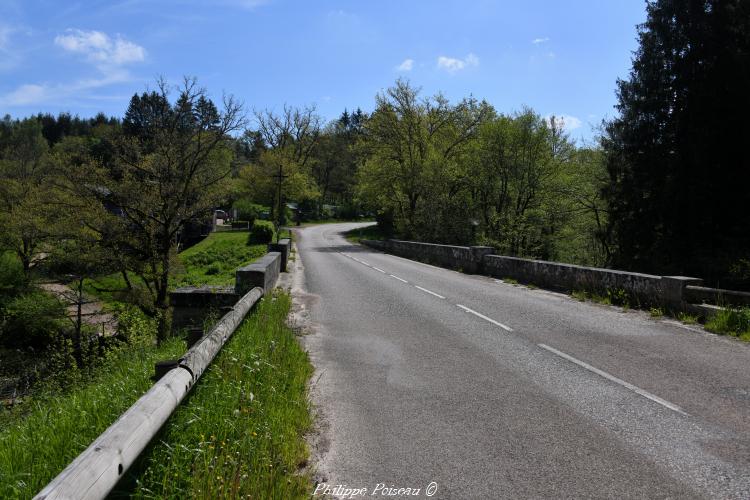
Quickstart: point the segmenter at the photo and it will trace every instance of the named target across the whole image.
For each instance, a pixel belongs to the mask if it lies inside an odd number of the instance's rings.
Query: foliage
[[[403,80],[398,80],[395,86],[376,96],[376,109],[366,122],[364,146],[367,158],[358,173],[359,195],[366,204],[376,207],[381,211],[393,213],[398,233],[405,238],[432,240],[437,236],[429,230],[450,224],[456,219],[451,216],[463,202],[454,195],[461,180],[456,173],[470,139],[476,135],[479,125],[492,112],[488,105],[468,98],[456,105],[451,105],[441,94],[429,99],[420,99],[418,90]],[[440,234],[459,240],[464,237],[459,231],[468,221],[458,227],[459,235],[452,231]],[[429,216],[431,224],[423,223]]]
[[[487,103],[468,98],[454,105],[440,95],[430,98],[420,98],[418,89],[400,79],[396,85],[377,97],[377,109],[365,122],[360,147],[365,162],[358,172],[358,197],[365,205],[376,209],[379,226],[389,236],[450,244],[483,244],[493,246],[504,254],[597,265],[605,264],[609,256],[609,234],[607,230],[607,208],[600,193],[607,179],[601,152],[592,148],[576,148],[563,129],[563,122],[554,117],[544,118],[528,108],[511,115],[499,115]]]
[[[744,146],[746,138],[750,133],[748,89],[750,80],[750,3],[740,0],[657,0],[647,3],[647,20],[639,29],[639,47],[635,54],[629,79],[618,81],[619,116],[607,124],[603,141],[610,179],[606,191],[610,214],[610,229],[616,238],[613,264],[621,268],[661,274],[679,274],[702,277],[712,284],[724,279],[732,265],[746,256],[750,243],[750,218],[743,215],[747,213],[747,188],[750,178]]]
[[[0,251],[0,308],[6,298],[14,296],[18,293],[25,287],[26,283],[24,274],[22,264],[15,253],[11,251]]]
[[[32,260],[40,245],[47,237],[47,225],[52,215],[45,202],[50,186],[50,163],[47,156],[48,146],[42,135],[41,125],[33,118],[20,121],[12,121],[6,116],[0,124],[0,248],[11,249],[18,255],[27,278],[31,270]]]
[[[65,314],[62,305],[55,297],[38,290],[30,289],[8,301],[5,305],[2,312],[2,323],[0,327],[0,342],[5,346],[22,349],[29,349],[37,351],[43,351],[49,347],[57,337],[64,335],[66,329],[69,325],[64,321]]]
[[[727,335],[734,336],[746,341],[750,341],[750,308],[745,307],[739,308],[721,308],[711,317],[705,322],[705,328],[710,331],[722,335]]]
[[[651,307],[649,310],[650,316],[654,318],[659,318],[663,316],[664,316],[664,312],[662,308],[658,307]]]
[[[353,243],[359,243],[359,241],[363,239],[370,240],[380,240],[385,239],[384,235],[379,225],[375,224],[369,226],[353,229],[345,233],[344,235],[347,240]]]
[[[256,220],[253,225],[247,238],[247,244],[250,245],[264,244],[271,243],[273,240],[275,232],[273,224],[269,221]]]
[[[114,154],[113,165],[103,165],[90,155],[67,150],[62,158],[72,173],[68,189],[76,195],[71,203],[86,214],[86,224],[100,235],[100,241],[119,255],[127,255],[121,264],[140,278],[151,300],[138,303],[148,315],[159,318],[159,339],[163,340],[169,332],[168,313],[168,290],[180,234],[189,222],[207,216],[227,195],[226,179],[231,173],[231,153],[228,136],[244,124],[241,106],[230,97],[225,99],[221,113],[194,80],[186,80],[173,104],[169,99],[169,86],[163,81],[159,81],[158,90],[133,96],[123,122],[123,133],[113,138]]]
[[[259,307],[239,328],[204,374],[186,404],[180,407],[166,424],[155,445],[127,475],[116,494],[138,498],[238,498],[246,496],[276,498],[309,498],[311,491],[310,476],[297,472],[308,457],[304,435],[312,425],[307,394],[307,381],[312,372],[308,357],[285,322],[291,301],[286,294],[263,300]]]
[[[260,217],[263,212],[268,211],[267,207],[253,203],[246,198],[237,199],[233,204],[233,209],[237,210],[237,219],[241,221],[247,221],[252,226],[253,222]]]

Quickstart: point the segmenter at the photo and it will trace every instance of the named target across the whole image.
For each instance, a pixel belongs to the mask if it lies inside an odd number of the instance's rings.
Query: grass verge
[[[152,386],[151,378],[156,360],[180,357],[186,348],[183,341],[173,339],[159,346],[143,346],[120,351],[96,370],[86,384],[62,393],[36,396],[28,402],[13,409],[0,411],[0,498],[30,498],[35,494],[60,472],[98,436],[144,393]]]
[[[308,475],[299,473],[300,466],[307,462],[308,453],[303,436],[312,424],[307,395],[307,382],[312,372],[311,363],[286,322],[291,300],[287,294],[278,294],[272,299],[264,299],[255,311],[246,319],[203,376],[188,399],[172,416],[151,448],[118,487],[116,497],[155,498],[310,498],[311,480]]]
[[[354,229],[343,234],[347,240],[352,243],[359,243],[361,239],[378,240],[385,239],[385,235],[382,232],[380,227],[377,224],[373,225],[360,228]]]
[[[740,308],[727,308],[717,311],[715,315],[708,319],[705,324],[705,328],[710,331],[722,335],[727,335],[737,337],[745,341],[750,341],[750,308],[746,307]]]

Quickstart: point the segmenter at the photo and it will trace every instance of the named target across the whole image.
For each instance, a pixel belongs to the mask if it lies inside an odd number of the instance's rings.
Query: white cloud
[[[11,39],[17,32],[22,31],[18,27],[14,27],[6,24],[0,23],[0,70],[7,70],[13,68],[21,59],[22,52],[15,47]]]
[[[567,131],[571,131],[580,128],[583,124],[582,120],[574,116],[562,114],[558,115],[551,114],[546,116],[545,119],[550,125],[553,118],[557,124],[562,123],[562,127]]]
[[[532,41],[531,43],[536,45],[548,42],[551,39],[547,37],[543,37],[545,38],[537,38],[533,40]]]
[[[410,58],[406,58],[401,64],[396,67],[396,71],[409,71],[413,70],[414,60]]]
[[[71,99],[96,99],[102,96],[93,95],[91,91],[104,87],[133,80],[125,65],[145,61],[146,53],[144,48],[117,35],[114,39],[101,31],[86,31],[75,29],[68,29],[65,34],[56,36],[53,43],[66,51],[84,56],[86,62],[92,65],[96,72],[95,76],[76,80],[68,83],[34,83],[21,85],[14,90],[0,97],[0,104],[7,106],[27,106],[50,102],[59,102]]]
[[[9,26],[5,25],[0,25],[0,51],[7,51],[8,47],[10,36],[14,30]]]
[[[146,55],[144,48],[117,35],[114,39],[106,34],[99,31],[84,31],[76,29],[68,29],[65,35],[58,35],[55,39],[55,44],[67,51],[82,54],[92,63],[105,66],[119,66],[144,60]]]
[[[10,92],[0,97],[0,105],[9,106],[24,106],[41,104],[48,102],[59,101],[74,97],[89,99],[99,99],[100,96],[84,94],[92,90],[114,84],[133,80],[126,71],[118,70],[100,78],[82,79],[69,84],[52,84],[48,83],[38,84],[25,84]]]
[[[470,53],[464,59],[460,59],[443,56],[439,56],[437,62],[437,68],[447,71],[449,73],[453,74],[468,67],[475,67],[479,65],[479,58],[474,54]]]
[[[48,89],[46,86],[33,84],[24,84],[13,91],[0,98],[0,103],[9,106],[20,106],[42,102],[46,100],[48,96]]]

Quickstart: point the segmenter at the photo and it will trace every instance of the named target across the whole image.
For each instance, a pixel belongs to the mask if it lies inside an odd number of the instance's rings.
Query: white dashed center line
[[[463,305],[457,304],[457,306],[465,311],[483,319],[495,325],[500,327],[509,332],[513,331],[511,328],[486,316]]]
[[[397,276],[390,274],[388,275],[404,283],[408,283],[408,281]]]
[[[600,376],[624,387],[671,410],[686,416],[690,416],[678,406],[618,378],[594,367],[567,354],[553,348],[545,344],[538,344],[538,346],[557,355]]]
[[[373,269],[384,274],[385,274],[387,273],[383,270],[374,266],[372,266]]]
[[[434,292],[425,288],[415,285],[414,284],[415,288],[416,288],[422,291],[437,297],[441,299],[445,299],[445,297]]]

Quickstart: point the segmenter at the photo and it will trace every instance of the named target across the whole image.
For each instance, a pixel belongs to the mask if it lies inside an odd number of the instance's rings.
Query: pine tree
[[[611,182],[606,194],[610,207],[612,229],[617,238],[614,266],[660,274],[677,273],[699,276],[713,282],[726,278],[728,269],[750,250],[750,217],[748,189],[750,185],[750,167],[743,143],[750,134],[750,100],[747,95],[750,80],[750,2],[739,0],[657,0],[647,4],[647,21],[639,27],[639,48],[634,55],[632,70],[628,79],[618,81],[619,117],[607,124],[603,139]]]

